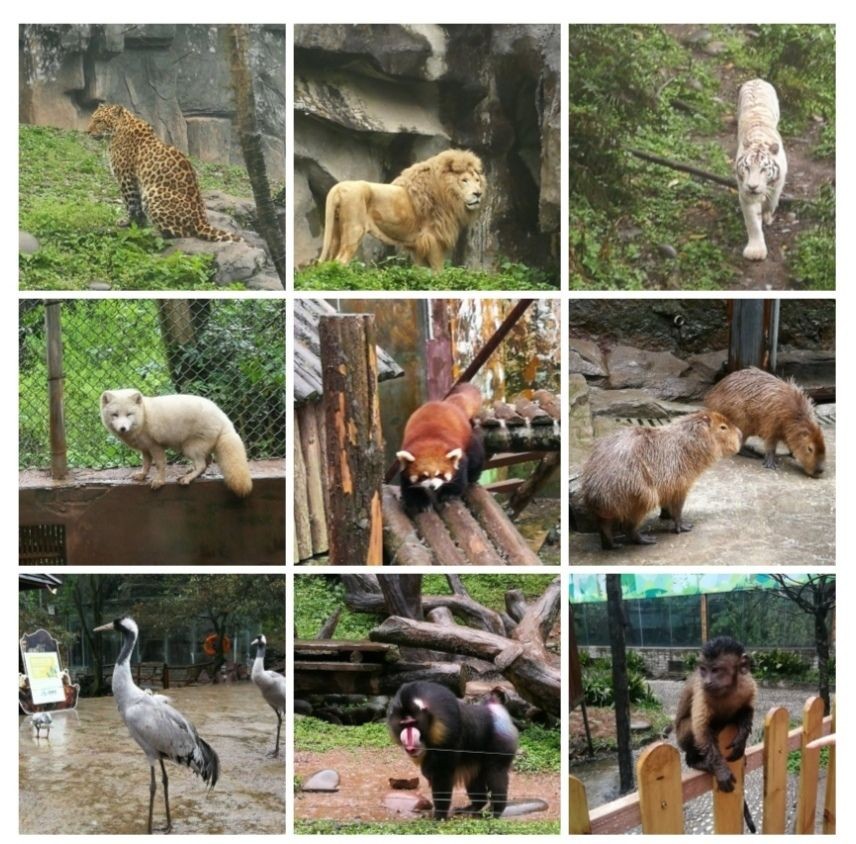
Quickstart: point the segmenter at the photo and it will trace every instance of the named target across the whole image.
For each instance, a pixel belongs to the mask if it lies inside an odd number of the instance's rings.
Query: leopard
[[[152,126],[121,105],[101,103],[93,113],[86,132],[96,139],[109,138],[108,155],[111,172],[118,182],[129,218],[120,222],[120,226],[128,226],[133,223],[143,227],[148,219],[165,237],[196,237],[203,240],[217,242],[242,241],[241,237],[231,232],[210,225],[193,167],[185,154],[158,138]]]

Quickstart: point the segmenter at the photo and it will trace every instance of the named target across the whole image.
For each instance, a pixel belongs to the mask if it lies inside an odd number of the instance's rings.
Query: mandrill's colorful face
[[[397,455],[403,470],[411,484],[417,485],[429,490],[437,490],[445,484],[451,482],[456,473],[463,454],[462,449],[456,448],[443,455],[432,455],[416,457],[407,451],[399,451]]]

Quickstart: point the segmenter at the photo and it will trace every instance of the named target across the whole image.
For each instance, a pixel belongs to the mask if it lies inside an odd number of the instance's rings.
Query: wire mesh
[[[285,452],[284,302],[271,300],[145,299],[64,300],[60,305],[63,398],[62,402],[69,468],[107,468],[140,464],[139,455],[108,433],[100,418],[100,394],[107,389],[134,388],[149,396],[177,393],[200,395],[213,401],[228,415],[244,442],[249,459],[282,458]],[[19,318],[19,467],[25,469],[49,467],[51,463],[45,301],[21,300]]]

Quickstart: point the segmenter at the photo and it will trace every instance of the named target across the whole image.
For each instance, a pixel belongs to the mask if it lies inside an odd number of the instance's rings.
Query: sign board
[[[25,652],[23,655],[32,697],[32,702],[36,705],[40,705],[65,701],[65,693],[62,681],[58,652]]]

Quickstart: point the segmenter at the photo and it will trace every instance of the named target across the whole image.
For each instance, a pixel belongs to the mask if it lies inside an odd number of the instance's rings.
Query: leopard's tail
[[[243,238],[236,234],[210,225],[205,218],[201,217],[196,222],[196,230],[195,235],[199,238],[203,240],[218,242],[226,242],[230,241],[239,242],[243,242]]]

